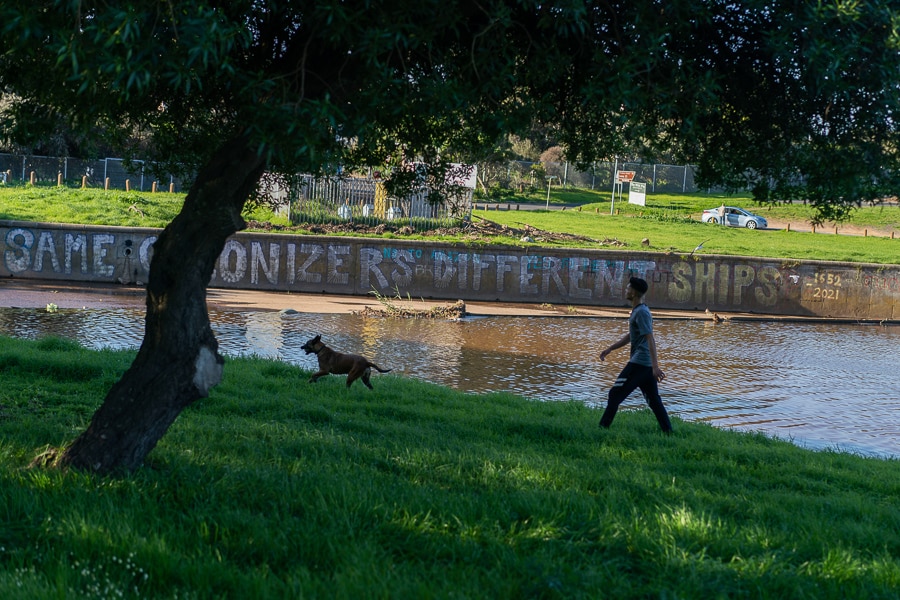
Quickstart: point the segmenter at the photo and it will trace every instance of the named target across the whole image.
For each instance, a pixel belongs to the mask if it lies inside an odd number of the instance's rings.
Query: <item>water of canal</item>
[[[671,414],[687,421],[703,421],[719,427],[762,432],[814,449],[833,449],[888,458],[900,458],[900,387],[897,376],[900,341],[900,327],[769,321],[711,323],[707,321],[658,319],[655,324],[662,365],[668,376],[660,390]],[[224,355],[252,354],[286,361],[307,369],[315,368],[314,357],[305,355],[299,347],[313,334],[321,334],[328,345],[337,350],[363,354],[395,374],[423,379],[467,392],[509,391],[539,400],[576,400],[602,407],[607,390],[627,358],[627,347],[615,352],[604,364],[598,361],[598,351],[627,331],[625,319],[565,317],[480,317],[453,321],[367,318],[350,314],[283,313],[272,311],[210,311],[211,320]],[[144,330],[142,308],[59,310],[0,308],[0,333],[28,339],[50,334],[70,338],[88,347],[138,347]],[[639,393],[634,393],[622,408],[645,408]]]

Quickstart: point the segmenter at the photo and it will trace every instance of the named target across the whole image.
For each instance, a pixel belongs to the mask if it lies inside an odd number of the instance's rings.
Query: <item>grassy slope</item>
[[[87,351],[60,340],[23,341],[0,337],[0,478],[0,598],[77,597],[248,597],[723,598],[895,598],[900,581],[899,463],[828,452],[811,452],[781,441],[677,421],[675,436],[661,436],[649,411],[622,413],[610,431],[598,431],[599,412],[578,403],[538,403],[507,395],[471,396],[413,380],[378,375],[374,391],[344,388],[342,377],[306,384],[307,373],[285,364],[252,359],[229,360],[223,385],[182,415],[151,455],[149,467],[131,476],[108,478],[24,468],[43,445],[63,443],[84,428],[99,399],[129,363],[132,353]]]
[[[153,194],[149,192],[110,190],[26,186],[0,186],[0,219],[7,220],[140,227],[163,228],[179,213],[186,195],[161,192]],[[248,218],[273,220],[272,211],[261,210],[248,214]]]
[[[900,241],[885,237],[827,236],[795,231],[752,231],[744,229],[718,227],[700,222],[699,217],[704,209],[716,207],[723,202],[743,207],[767,218],[797,223],[807,222],[812,216],[812,209],[800,204],[757,208],[749,196],[697,195],[648,195],[646,207],[616,201],[615,205],[616,215],[611,215],[610,193],[579,190],[575,194],[560,190],[559,199],[579,207],[567,211],[476,210],[474,215],[503,224],[520,228],[525,224],[549,231],[563,231],[602,240],[613,239],[626,243],[628,248],[655,251],[690,252],[703,241],[705,253],[769,257],[773,258],[865,262],[888,264],[900,264]],[[900,230],[900,206],[889,206],[859,208],[847,224],[863,227],[882,227]],[[644,237],[650,240],[649,249],[640,245]],[[509,201],[514,210],[516,197]],[[526,196],[520,200],[533,200]]]
[[[0,189],[0,219],[59,223],[98,224],[162,228],[172,220],[181,208],[184,198],[183,194],[127,192],[116,190],[109,191],[90,189],[85,190],[66,188],[19,186]]]
[[[602,240],[617,240],[625,243],[629,249],[656,251],[690,252],[702,242],[704,253],[792,259],[806,259],[897,264],[900,253],[900,240],[885,238],[849,236],[830,236],[792,231],[756,231],[734,228],[725,228],[677,217],[668,220],[654,216],[639,217],[627,214],[609,216],[607,203],[606,212],[597,213],[586,208],[582,211],[476,211],[474,215],[520,229],[525,224],[549,231],[563,231]],[[645,248],[641,243],[646,237],[651,245]]]
[[[664,252],[690,252],[702,241],[706,253],[755,256],[790,259],[810,259],[898,264],[900,241],[881,237],[825,236],[793,231],[754,231],[715,227],[697,221],[701,211],[725,201],[756,210],[768,218],[802,221],[811,217],[811,210],[801,204],[755,209],[748,197],[724,197],[720,195],[649,195],[646,208],[617,201],[618,215],[610,216],[609,194],[605,192],[554,190],[552,199],[579,204],[581,210],[553,211],[475,211],[476,216],[520,228],[525,223],[549,231],[572,233],[598,239],[610,238],[625,242],[628,248]],[[163,227],[180,211],[184,196],[179,194],[67,189],[50,187],[13,186],[0,189],[0,219],[70,223]],[[856,225],[900,228],[900,207],[864,207],[855,213],[851,223]],[[255,210],[248,218],[285,224],[284,219],[272,216],[271,211]],[[504,240],[509,244],[522,245],[515,237]],[[649,249],[640,245],[644,237],[650,240]],[[522,197],[510,200],[535,200],[540,198]],[[448,242],[462,239],[444,237]]]
[[[638,214],[698,217],[703,210],[716,207],[723,203],[732,206],[739,206],[765,217],[803,223],[811,221],[815,214],[810,206],[800,203],[759,206],[749,194],[696,193],[684,194],[647,193],[647,207],[628,204],[627,193],[620,198],[617,194],[615,208],[622,214]],[[864,226],[889,227],[900,230],[900,206],[895,203],[876,206],[863,206],[854,210],[846,224]],[[603,206],[606,215],[610,213],[610,202],[612,194],[610,190],[556,189],[551,191],[550,205]],[[502,203],[527,203],[541,205],[546,203],[546,195],[542,193],[514,194],[503,199]]]

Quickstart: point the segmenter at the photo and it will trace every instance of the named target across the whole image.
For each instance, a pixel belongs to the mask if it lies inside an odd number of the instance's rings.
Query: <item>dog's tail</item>
[[[378,372],[382,373],[386,373],[391,371],[393,369],[383,369],[377,365],[373,363],[369,363],[371,368],[375,368]]]

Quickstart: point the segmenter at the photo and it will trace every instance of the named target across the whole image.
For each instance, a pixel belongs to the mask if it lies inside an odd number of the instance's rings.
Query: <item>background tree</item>
[[[245,226],[240,213],[265,172],[325,171],[430,156],[479,155],[508,133],[522,133],[539,122],[576,163],[619,154],[639,143],[647,154],[669,150],[700,164],[707,183],[740,179],[756,184],[761,197],[770,199],[782,191],[807,195],[825,212],[874,198],[897,178],[898,17],[894,2],[871,2],[635,0],[542,2],[487,0],[477,3],[454,0],[183,1],[133,0],[119,4],[90,0],[5,0],[0,7],[0,93],[12,100],[3,123],[12,139],[22,142],[49,135],[61,120],[73,131],[101,130],[107,142],[126,151],[137,133],[164,169],[179,166],[197,172],[181,212],[156,241],[149,275],[145,337],[133,364],[109,393],[85,432],[58,455],[60,465],[105,472],[138,467],[181,411],[218,383],[223,365],[206,311],[206,286],[227,237]]]
[[[699,69],[697,84],[711,90],[711,101],[692,106],[692,116],[671,125],[666,134],[680,140],[681,157],[694,157],[699,164],[698,185],[721,184],[731,187],[750,187],[759,201],[807,200],[817,208],[818,221],[844,218],[854,206],[896,195],[900,181],[898,166],[898,111],[900,107],[900,32],[897,3],[887,0],[865,2],[734,2],[727,11],[710,13],[706,19],[698,20],[691,36],[671,37],[667,46],[674,54],[695,57],[695,68]]]

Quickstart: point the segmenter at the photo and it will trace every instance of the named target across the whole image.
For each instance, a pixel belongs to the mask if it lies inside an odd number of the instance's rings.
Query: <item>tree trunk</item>
[[[220,381],[224,361],[217,351],[218,345],[210,326],[206,298],[206,290],[218,258],[228,237],[245,226],[241,213],[246,200],[257,184],[264,170],[264,159],[243,139],[235,139],[223,145],[200,172],[186,197],[182,210],[164,230],[154,245],[147,290],[147,308],[144,339],[133,364],[109,392],[101,406],[93,416],[89,427],[62,452],[57,461],[58,466],[105,473],[136,470],[184,408],[203,397]]]

